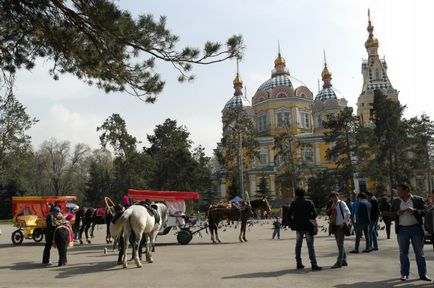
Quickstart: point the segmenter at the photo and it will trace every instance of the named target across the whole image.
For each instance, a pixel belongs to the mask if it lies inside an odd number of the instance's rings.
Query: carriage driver
[[[53,265],[50,261],[50,252],[52,245],[53,241],[54,231],[56,227],[56,220],[55,222],[56,217],[60,214],[61,210],[58,206],[54,206],[51,210],[50,213],[47,214],[46,218],[45,239],[46,242],[45,247],[43,253],[43,257],[42,264],[47,265]]]

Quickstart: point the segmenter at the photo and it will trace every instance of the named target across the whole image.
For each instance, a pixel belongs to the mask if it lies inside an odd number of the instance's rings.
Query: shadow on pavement
[[[367,288],[365,287],[374,288],[380,288],[403,287],[409,287],[415,286],[424,288],[427,287],[433,287],[433,284],[428,282],[417,280],[419,279],[409,280],[404,282],[399,280],[399,279],[394,278],[396,279],[393,279],[378,281],[371,282],[367,281],[359,282],[348,284],[339,284],[332,287],[339,288],[345,288],[349,287],[354,288]]]
[[[294,269],[285,269],[283,270],[275,271],[261,272],[257,272],[242,274],[237,275],[229,276],[222,277],[222,279],[229,279],[248,278],[257,278],[278,277],[292,272],[296,272],[298,270]]]

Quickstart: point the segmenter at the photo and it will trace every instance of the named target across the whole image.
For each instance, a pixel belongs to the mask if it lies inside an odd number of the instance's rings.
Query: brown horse
[[[113,217],[111,210],[104,208],[86,208],[82,207],[84,208],[80,208],[76,215],[76,221],[82,222],[79,232],[79,238],[80,244],[83,244],[82,235],[85,231],[86,239],[87,243],[91,243],[90,238],[94,238],[94,229],[96,225],[101,225],[106,224],[106,243],[112,243],[112,239],[110,231],[110,223]],[[104,209],[104,214],[98,215],[98,209]],[[89,239],[88,230],[91,229],[90,233],[90,237]]]
[[[223,220],[234,221],[241,221],[241,225],[239,237],[240,242],[247,241],[246,236],[246,232],[247,220],[256,215],[256,210],[261,210],[269,213],[271,209],[267,199],[262,198],[250,201],[250,206],[247,202],[243,205],[223,205],[211,206],[208,212],[208,219],[209,227],[211,235],[211,239],[213,243],[221,243],[217,231],[219,223]],[[214,232],[216,236],[216,241],[214,238]]]

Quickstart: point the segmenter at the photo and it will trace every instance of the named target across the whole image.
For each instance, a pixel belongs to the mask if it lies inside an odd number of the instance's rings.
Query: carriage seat
[[[96,215],[99,216],[104,216],[105,214],[105,209],[103,208],[98,208],[96,212]]]

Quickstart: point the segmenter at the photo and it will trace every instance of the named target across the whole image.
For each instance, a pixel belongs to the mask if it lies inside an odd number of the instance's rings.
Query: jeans
[[[358,253],[359,249],[360,242],[362,235],[362,231],[364,235],[366,243],[365,250],[370,250],[370,239],[369,228],[369,224],[357,224],[356,222],[356,227],[355,231],[356,235],[355,240],[355,251],[357,251]]]
[[[280,228],[274,228],[273,235],[272,234],[272,239],[274,239],[277,234],[277,238],[280,239]]]
[[[409,245],[411,241],[415,255],[418,271],[419,277],[426,277],[426,263],[423,250],[424,242],[424,237],[423,232],[421,227],[417,225],[408,227],[400,226],[398,228],[397,238],[400,252],[400,265],[401,275],[405,276],[409,276],[410,264],[408,255],[409,251]]]
[[[337,244],[338,250],[338,255],[336,264],[341,265],[346,262],[346,254],[344,246],[344,240],[345,236],[342,227],[336,227],[335,238]]]
[[[370,245],[369,246],[370,249],[378,249],[377,234],[376,227],[377,229],[378,219],[375,220],[371,220],[371,222],[369,226]]]
[[[308,249],[309,257],[312,266],[313,265],[317,265],[317,264],[314,247],[314,236],[312,235],[307,231],[296,231],[296,243],[295,248],[296,262],[300,264],[302,263],[301,256],[301,249],[303,241],[304,235],[306,236],[306,240]]]

